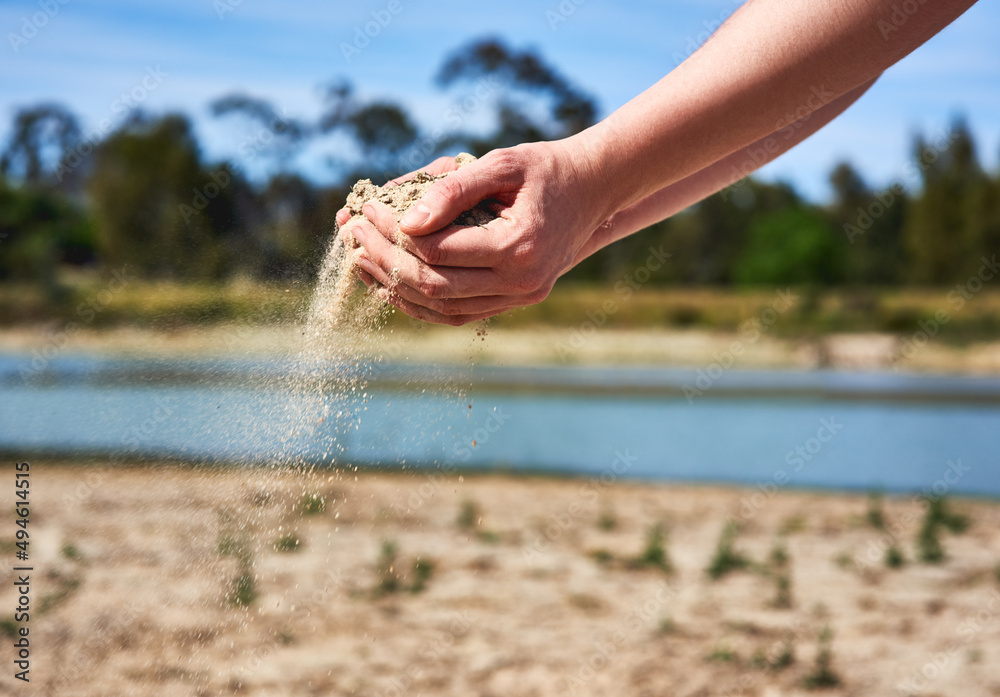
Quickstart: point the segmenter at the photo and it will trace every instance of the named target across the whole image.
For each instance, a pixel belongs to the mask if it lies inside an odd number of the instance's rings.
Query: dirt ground
[[[539,695],[1000,695],[1000,505],[962,499],[949,504],[971,522],[965,534],[941,533],[946,559],[935,566],[915,561],[925,502],[907,497],[884,501],[885,530],[871,526],[866,496],[615,481],[612,473],[594,480],[419,473],[323,472],[314,474],[160,465],[110,468],[35,461],[31,463],[31,684],[15,682],[9,659],[0,678],[0,693],[19,695],[268,695]],[[707,572],[728,519],[741,522],[728,559],[733,571],[714,581]],[[18,602],[10,562],[4,565],[0,605],[10,611]],[[894,540],[908,562],[899,569],[887,568],[882,553]],[[15,552],[12,520],[2,542],[9,561]],[[12,623],[5,612],[4,656],[10,655]]]

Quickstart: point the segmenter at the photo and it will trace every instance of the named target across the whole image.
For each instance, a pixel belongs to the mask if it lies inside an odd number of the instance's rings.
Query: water
[[[248,361],[124,361],[81,356],[60,356],[27,382],[19,371],[30,364],[29,356],[0,355],[0,450],[18,454],[139,455],[213,461],[268,462],[284,454],[324,464],[427,468],[499,468],[658,480],[694,480],[849,489],[880,488],[892,491],[920,491],[936,485],[952,492],[1000,497],[1000,380],[863,374],[763,372],[726,374],[689,403],[682,390],[698,377],[691,371],[653,369],[455,369],[388,366],[360,367],[371,372],[366,387],[339,399],[322,423],[314,399],[281,387],[281,375],[294,366]],[[439,387],[448,380],[471,387],[465,392]]]

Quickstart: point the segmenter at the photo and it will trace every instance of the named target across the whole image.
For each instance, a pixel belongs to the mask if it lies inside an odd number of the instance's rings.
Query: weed
[[[611,563],[614,558],[613,554],[609,551],[605,549],[597,549],[590,552],[590,556],[599,564],[604,565]],[[998,573],[1000,573],[1000,565],[998,565]]]
[[[615,530],[618,526],[618,521],[612,509],[604,509],[597,520],[597,526],[600,530],[607,531]]]
[[[235,606],[246,607],[252,605],[255,601],[257,597],[255,580],[249,569],[244,568],[234,581],[232,590],[229,596],[229,603]]]
[[[288,553],[298,551],[301,545],[301,541],[295,533],[289,533],[277,539],[276,539],[273,545],[274,549],[279,552]]]
[[[462,502],[456,521],[456,524],[459,529],[467,531],[471,530],[477,526],[481,518],[478,504],[471,500],[467,499]]]
[[[868,494],[868,506],[866,516],[869,525],[876,529],[885,529],[886,523],[883,508],[883,498],[881,492],[873,491]]]
[[[819,645],[814,668],[812,672],[806,676],[803,684],[809,690],[831,688],[840,685],[841,681],[839,677],[832,668],[832,641],[833,633],[829,626],[826,626],[819,635]]]
[[[706,660],[713,662],[732,663],[738,661],[738,656],[735,652],[724,645],[719,645],[708,655]]]
[[[794,515],[786,518],[782,523],[779,529],[779,534],[786,535],[790,535],[803,532],[807,526],[807,522],[805,516],[801,515]]]
[[[380,555],[377,564],[377,572],[379,579],[379,583],[375,591],[378,594],[389,594],[397,592],[400,586],[399,578],[395,571],[395,567],[397,554],[397,546],[395,542],[385,539],[382,543]]]
[[[326,502],[324,497],[320,493],[313,492],[304,495],[299,504],[299,510],[302,515],[317,515],[323,513],[326,509]]]
[[[887,567],[893,569],[897,569],[902,567],[905,565],[906,561],[904,554],[894,542],[886,551],[884,558],[884,562]]]
[[[780,543],[776,543],[772,548],[770,554],[770,563],[775,568],[782,569],[787,566],[789,559],[786,547]]]
[[[794,604],[792,596],[792,585],[790,576],[786,574],[781,574],[776,577],[775,581],[776,589],[776,593],[772,603],[773,608],[786,609],[792,608]]]
[[[783,642],[781,651],[769,662],[769,667],[773,670],[782,670],[790,666],[795,662],[794,649],[794,642],[790,639]]]
[[[929,564],[937,564],[942,562],[945,557],[944,549],[939,536],[938,526],[928,514],[918,534],[917,543],[920,561]]]
[[[79,560],[82,556],[78,548],[72,543],[66,542],[61,549],[61,553],[65,558],[73,560]]]
[[[734,549],[734,542],[738,532],[737,525],[728,522],[723,529],[718,542],[714,556],[706,570],[707,574],[713,579],[717,580],[733,571],[745,569],[749,564],[749,560],[739,552]]]
[[[931,521],[934,525],[939,525],[944,527],[954,534],[962,534],[968,529],[970,522],[968,516],[950,512],[946,498],[942,496],[937,498],[929,499],[926,520]]]
[[[633,560],[631,564],[634,568],[653,567],[658,568],[668,573],[672,572],[672,564],[668,556],[665,546],[665,535],[661,525],[658,524],[650,527],[647,533],[646,545],[639,557]]]
[[[409,588],[409,591],[414,594],[419,593],[426,589],[427,583],[433,574],[434,566],[432,561],[418,557],[414,562],[413,567],[413,582]]]

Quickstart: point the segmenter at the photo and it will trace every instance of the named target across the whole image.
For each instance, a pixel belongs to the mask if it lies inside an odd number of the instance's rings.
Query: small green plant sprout
[[[933,521],[934,525],[939,525],[945,528],[954,534],[962,534],[968,529],[970,522],[968,516],[951,512],[946,497],[942,496],[928,499],[927,520]]]
[[[312,515],[317,515],[323,513],[326,509],[326,503],[325,498],[319,492],[311,492],[305,494],[300,501],[299,508],[301,514],[305,516]]]
[[[780,574],[775,577],[775,583],[776,593],[772,602],[772,606],[779,609],[789,609],[793,607],[792,587],[791,578],[788,574]]]
[[[745,569],[749,566],[750,561],[733,547],[738,531],[737,525],[730,521],[725,524],[722,531],[713,558],[705,572],[713,579],[717,580],[733,571]]]
[[[247,607],[253,604],[257,597],[255,579],[249,568],[243,568],[234,581],[232,589],[229,595],[229,603],[234,606]]]
[[[478,504],[474,501],[467,499],[462,502],[456,521],[456,526],[463,531],[470,531],[478,525],[481,519]]]
[[[868,493],[868,503],[866,517],[868,523],[872,528],[879,529],[885,529],[886,522],[883,510],[883,497],[880,491],[874,490]]]
[[[884,557],[884,562],[887,567],[893,569],[898,569],[903,567],[906,563],[906,559],[901,549],[894,543],[886,550]]]
[[[675,622],[671,616],[664,616],[659,621],[657,630],[659,634],[666,635],[675,633],[678,630]]]
[[[710,662],[733,663],[738,660],[738,656],[735,651],[734,651],[724,644],[720,644],[714,648],[712,652],[705,658]]]
[[[376,595],[382,595],[396,593],[400,588],[399,576],[396,570],[397,544],[393,541],[385,539],[382,543],[376,569],[379,581],[375,591]]]
[[[597,527],[603,531],[611,531],[616,529],[618,525],[617,518],[613,510],[609,508],[602,509],[602,511],[597,520]]]
[[[276,539],[273,545],[275,551],[286,553],[297,552],[300,548],[301,542],[297,534],[293,532],[291,532]]]
[[[789,560],[787,549],[783,543],[777,542],[772,547],[769,558],[772,567],[776,569],[783,569],[787,567]]]
[[[413,581],[408,590],[414,594],[419,593],[426,589],[427,583],[430,579],[433,573],[434,565],[431,560],[418,557],[414,560],[413,569]]]
[[[72,542],[65,542],[60,550],[63,557],[72,560],[79,560],[82,556],[78,548]]]
[[[774,653],[773,657],[769,661],[769,667],[774,671],[782,670],[790,666],[795,663],[794,646],[794,641],[790,638],[783,641],[778,649]]]
[[[602,548],[598,548],[591,551],[589,555],[598,565],[606,565],[611,563],[615,559],[612,553],[606,549]]]
[[[833,688],[841,684],[841,680],[834,670],[832,664],[832,643],[833,633],[828,625],[820,633],[814,670],[806,676],[803,683],[806,688],[811,690]]]
[[[665,535],[662,525],[657,524],[650,527],[647,532],[646,543],[642,552],[630,565],[635,568],[658,568],[668,573],[672,572],[672,564],[667,553],[665,545]]]

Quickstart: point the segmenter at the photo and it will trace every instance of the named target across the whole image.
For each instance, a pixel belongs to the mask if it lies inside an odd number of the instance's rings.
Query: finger
[[[492,165],[488,157],[458,169],[447,177],[434,183],[414,206],[405,214],[400,222],[400,230],[409,235],[424,235],[439,230],[452,222],[462,213],[485,199],[494,197],[511,189],[513,185],[514,171]]]
[[[351,216],[349,210],[345,207],[338,211],[335,218],[336,222],[339,227],[343,227],[349,220]]]
[[[400,247],[392,244],[366,220],[352,227],[351,232],[375,265],[383,270],[395,282],[405,283],[427,298],[455,298],[505,294],[502,279],[493,269],[438,266],[428,265]]]
[[[374,286],[381,286],[376,279],[362,268],[358,268],[358,276],[361,281],[370,289]]]
[[[392,305],[408,315],[417,319],[433,323],[457,326],[489,318],[499,313],[494,312],[475,315],[443,315],[423,306],[414,304],[402,298],[398,294],[390,292],[387,288],[382,288],[375,291],[376,295],[385,302]]]
[[[386,186],[394,186],[411,179],[420,171],[422,171],[435,176],[457,170],[458,166],[453,157],[443,156],[438,158],[426,166],[417,170],[415,170],[387,182]]]
[[[425,236],[414,237],[399,234],[395,211],[386,204],[373,200],[363,207],[364,216],[387,238],[429,265],[444,266],[493,268],[510,259],[501,243],[507,232],[478,226],[465,226],[451,225],[438,232]]]
[[[362,255],[358,258],[359,269],[378,284],[385,287],[411,304],[424,307],[444,316],[459,316],[487,314],[493,315],[514,308],[537,303],[538,300],[528,295],[501,296],[497,295],[466,298],[427,298],[406,284],[395,282],[380,268],[373,264],[371,260]]]

